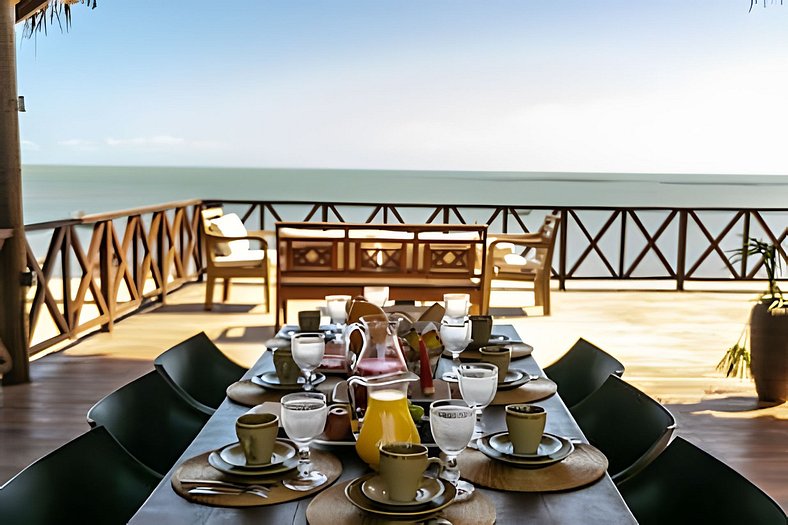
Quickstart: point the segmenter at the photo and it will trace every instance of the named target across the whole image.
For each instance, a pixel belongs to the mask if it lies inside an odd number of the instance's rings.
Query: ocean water
[[[673,207],[754,209],[779,208],[788,209],[788,176],[681,175],[669,174],[484,172],[449,172],[425,171],[136,167],[23,166],[25,224],[68,218],[76,215],[112,211],[194,198],[286,201],[481,205],[506,205],[519,207],[520,218],[531,229],[539,228],[544,212],[529,213],[529,206]],[[622,223],[618,219],[598,242],[611,267],[634,264],[648,240],[632,219],[624,231],[625,253],[620,255]],[[589,245],[586,234],[571,220],[567,233],[567,269],[571,269]],[[687,231],[687,259],[689,268],[710,243],[700,226],[690,220]],[[672,267],[677,262],[678,221],[675,217],[656,242]],[[609,276],[608,267],[596,251],[591,251],[574,275],[578,277]],[[666,276],[666,267],[652,250],[639,261],[634,277]],[[734,212],[704,212],[697,214],[713,237],[725,230]],[[699,267],[696,276],[727,278],[730,273],[717,251]],[[606,211],[584,211],[579,214],[590,235],[595,236],[611,215]],[[662,211],[641,211],[637,216],[652,236],[669,214]],[[779,235],[788,225],[788,211],[762,214],[769,229]],[[724,254],[742,245],[741,219],[720,244]],[[34,253],[43,255],[50,240],[49,231],[27,234]],[[286,220],[302,220],[309,206],[278,208]],[[363,222],[371,210],[339,208],[345,220]],[[466,208],[462,211],[467,222],[487,222],[490,212]],[[425,222],[429,211],[400,209],[405,222]],[[762,226],[752,220],[750,235],[766,239]],[[79,229],[83,244],[89,243],[90,228]]]
[[[529,206],[580,206],[770,208],[788,207],[788,176],[685,175],[677,174],[486,172],[372,170],[267,169],[140,167],[59,166],[25,165],[22,170],[25,224],[71,217],[76,213],[97,213],[194,198],[327,201],[382,203],[436,203]]]

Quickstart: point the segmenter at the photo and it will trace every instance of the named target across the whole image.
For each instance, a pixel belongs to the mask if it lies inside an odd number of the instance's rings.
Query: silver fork
[[[205,495],[241,495],[250,494],[262,498],[268,498],[268,489],[263,490],[250,488],[246,489],[241,489],[229,488],[214,486],[197,486],[188,490],[188,494]]]
[[[251,489],[269,491],[271,487],[277,485],[280,481],[262,482],[252,483],[248,484],[244,483],[238,483],[216,480],[187,479],[179,481],[183,485],[196,485],[209,487],[228,488],[243,490],[246,489]]]

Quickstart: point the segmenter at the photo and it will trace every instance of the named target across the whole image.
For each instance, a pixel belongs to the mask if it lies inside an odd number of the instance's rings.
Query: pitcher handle
[[[351,353],[356,354],[351,348],[351,336],[354,331],[359,331],[362,338],[362,350],[367,346],[367,340],[365,332],[362,326],[358,323],[350,323],[346,328],[344,332],[345,346],[345,351],[346,355],[350,355]],[[359,359],[356,359],[352,371],[355,371],[355,367],[358,363]]]

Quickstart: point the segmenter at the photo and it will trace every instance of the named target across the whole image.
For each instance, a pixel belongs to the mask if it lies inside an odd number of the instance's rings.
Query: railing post
[[[747,247],[749,242],[750,232],[751,210],[746,210],[744,214],[744,220],[742,238],[741,265],[740,278],[745,279],[747,275],[748,255],[749,255]]]
[[[74,336],[76,322],[73,316],[71,294],[71,267],[70,260],[71,238],[73,231],[73,225],[64,226],[65,230],[63,240],[61,246],[61,272],[63,303],[63,313],[68,329],[68,337],[73,340]]]
[[[160,211],[159,231],[157,237],[157,259],[156,263],[159,269],[162,281],[161,280],[159,299],[162,304],[166,303],[167,287],[169,276],[166,251],[165,247],[166,243],[168,223],[166,211]]]
[[[564,291],[566,290],[566,273],[567,251],[567,246],[568,234],[567,236],[569,214],[567,208],[562,208],[560,214],[561,214],[560,235],[560,246],[559,269],[559,290]]]
[[[115,300],[112,283],[113,282],[112,269],[113,264],[112,243],[112,220],[105,220],[99,250],[99,266],[101,286],[101,293],[105,301],[107,309],[107,319],[106,323],[102,324],[102,331],[112,332],[114,325]]]
[[[619,265],[618,278],[622,280],[624,273],[625,256],[626,242],[626,227],[628,210],[620,210],[621,216],[620,246],[619,261]]]
[[[677,281],[676,285],[678,291],[684,291],[684,285],[686,266],[686,253],[688,213],[686,209],[681,209],[679,212],[679,224],[677,254],[677,266],[676,271]]]

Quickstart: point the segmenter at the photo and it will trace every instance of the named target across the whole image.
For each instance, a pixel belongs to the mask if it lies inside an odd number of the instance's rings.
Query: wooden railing
[[[110,330],[117,319],[138,309],[148,300],[155,298],[164,301],[168,292],[197,277],[203,271],[198,219],[202,201],[193,200],[109,213],[90,215],[77,219],[34,224],[26,227],[28,267],[34,277],[28,304],[30,353],[34,354],[57,343],[97,326]],[[44,256],[39,258],[32,248],[36,235],[42,231],[50,239]],[[51,322],[42,335],[36,333],[44,310]]]
[[[26,226],[29,268],[37,281],[30,291],[28,305],[31,355],[97,326],[110,331],[116,319],[133,312],[152,299],[165,301],[167,293],[203,272],[203,256],[199,233],[199,210],[217,204],[238,213],[250,229],[271,230],[277,221],[360,222],[383,224],[425,223],[488,224],[488,234],[535,231],[547,213],[559,213],[562,219],[552,273],[563,290],[572,280],[657,280],[673,282],[679,291],[692,281],[756,281],[765,278],[762,259],[744,256],[735,264],[729,261],[730,250],[741,247],[744,239],[755,236],[777,244],[784,263],[788,267],[788,209],[712,209],[450,205],[315,202],[292,201],[194,200]]]
[[[484,223],[489,225],[488,234],[529,232],[537,229],[547,213],[558,213],[562,217],[559,240],[554,258],[553,274],[562,290],[571,280],[611,280],[674,281],[677,290],[683,290],[687,281],[755,281],[764,279],[762,259],[744,256],[735,265],[729,260],[731,253],[750,237],[757,237],[776,244],[784,263],[788,264],[788,208],[750,209],[711,208],[607,207],[575,207],[400,204],[274,201],[206,200],[206,205],[222,205],[239,213],[245,222],[252,222],[255,229],[271,229],[275,221],[295,221],[395,223]]]

